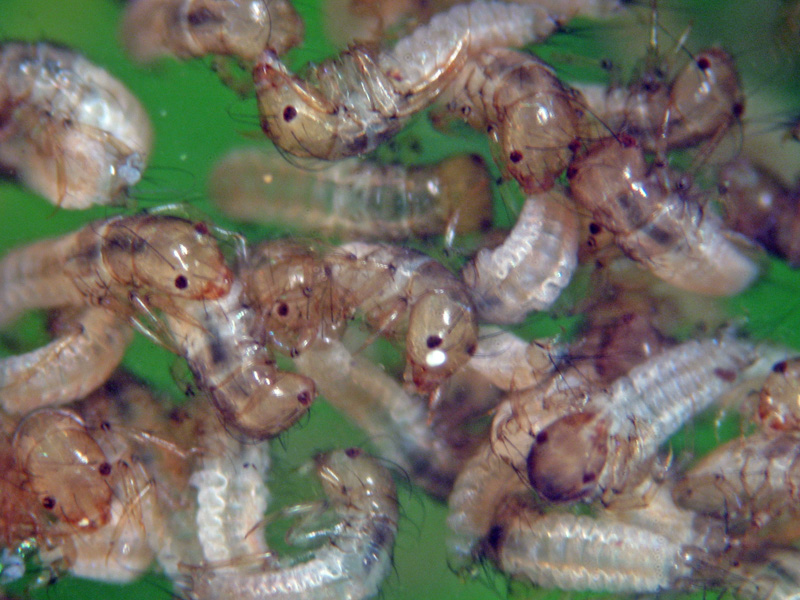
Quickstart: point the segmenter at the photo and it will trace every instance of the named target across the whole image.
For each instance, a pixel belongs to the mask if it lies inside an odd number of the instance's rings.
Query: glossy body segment
[[[125,315],[134,315],[140,306],[132,297],[144,302],[150,307],[169,310],[172,299],[179,298],[197,300],[218,298],[229,291],[233,275],[206,224],[175,217],[141,214],[127,217],[121,216],[91,223],[73,233],[55,239],[40,241],[9,252],[0,261],[0,324],[7,324],[25,310],[36,308],[52,308],[68,306],[98,305]]]
[[[569,170],[570,188],[576,201],[591,212],[599,224],[614,233],[615,241],[629,257],[643,265],[660,278],[682,289],[704,295],[727,296],[739,293],[749,286],[758,276],[758,266],[736,242],[733,233],[726,232],[717,216],[677,190],[665,189],[655,173],[649,173],[642,149],[629,138],[607,138],[597,143],[571,165]]]
[[[690,341],[667,350],[636,367],[626,376],[619,378],[605,391],[590,392],[585,409],[560,417],[537,434],[527,459],[528,474],[533,487],[547,499],[556,502],[610,498],[634,487],[645,478],[659,447],[687,421],[733,387],[742,372],[758,361],[754,345],[730,338],[716,340]]]
[[[8,42],[0,46],[0,109],[4,116],[0,130],[0,165],[12,171],[28,186],[61,208],[80,209],[96,204],[107,204],[118,201],[127,189],[139,181],[151,150],[152,132],[149,119],[142,105],[124,86],[107,72],[71,50],[46,43],[30,44]]]
[[[307,412],[316,395],[313,381],[297,374],[279,371],[269,351],[254,339],[254,314],[244,294],[242,283],[235,279],[229,292],[221,298],[202,302],[187,300],[179,304],[179,314],[165,314],[166,326],[177,350],[187,361],[200,389],[207,393],[227,426],[249,438],[261,440],[277,435],[292,425]]]
[[[211,54],[235,56],[253,62],[266,47],[281,55],[302,41],[304,24],[288,0],[134,0],[126,6],[120,32],[120,38],[128,53],[135,61],[145,63],[150,62],[162,56],[170,55],[183,59]]]
[[[493,250],[483,249],[463,268],[462,275],[472,294],[479,317],[493,323],[516,323],[522,321],[531,311],[549,309],[569,282],[577,265],[578,237],[578,219],[569,199],[563,192],[553,190],[527,198],[514,227],[502,244]]]
[[[346,239],[367,239],[396,240],[442,234],[452,228],[457,234],[480,231],[491,222],[491,192],[485,167],[480,157],[454,157],[434,166],[412,167],[385,165],[354,159],[343,160],[323,169],[304,169],[294,166],[279,154],[252,148],[232,151],[217,164],[209,179],[210,195],[220,210],[237,220],[259,223],[281,223],[302,234],[315,234]]]
[[[308,560],[298,562],[280,558],[262,567],[206,565],[193,569],[191,587],[192,595],[200,600],[223,598],[259,599],[356,600],[370,598],[377,594],[381,583],[391,570],[391,557],[398,520],[398,508],[395,486],[390,474],[380,463],[355,448],[321,455],[316,459],[317,473],[336,521],[327,536],[324,545],[313,551]]]
[[[412,115],[430,105],[453,78],[469,56],[497,46],[518,46],[546,37],[557,27],[557,21],[539,6],[476,0],[436,15],[429,22],[398,42],[393,49],[376,52],[363,47],[351,47],[336,60],[312,68],[302,80],[289,72],[272,51],[263,52],[253,70],[263,130],[278,147],[293,155],[331,160],[367,153],[396,133]]]
[[[21,355],[0,359],[0,403],[5,411],[16,414],[23,414],[35,409],[66,403],[83,397],[104,383],[120,362],[125,351],[133,336],[128,322],[107,310],[95,307],[86,307],[66,323],[61,324],[52,342],[36,350]]]
[[[497,144],[500,161],[507,173],[518,181],[527,194],[532,194],[553,188],[556,178],[566,167],[573,156],[573,143],[587,135],[582,99],[579,93],[561,83],[549,65],[528,54],[500,48],[493,48],[470,59],[443,95],[449,110],[458,114],[479,131],[488,131],[490,138]]]

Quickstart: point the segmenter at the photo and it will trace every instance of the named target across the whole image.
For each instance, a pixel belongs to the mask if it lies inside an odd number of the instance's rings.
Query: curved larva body
[[[614,592],[655,592],[674,588],[679,579],[689,577],[692,571],[682,545],[674,542],[668,537],[640,527],[612,521],[563,513],[540,514],[537,510],[520,508],[494,526],[491,542],[499,569],[513,576],[525,577],[537,585],[564,590],[590,590]]]
[[[392,49],[376,54],[361,47],[351,48],[336,60],[313,68],[304,81],[292,75],[271,51],[264,52],[255,67],[254,76],[263,129],[278,147],[294,155],[332,160],[368,152],[398,131],[412,115],[430,105],[450,81],[469,56],[499,45],[521,45],[549,35],[558,24],[541,6],[475,1],[434,16],[428,24],[417,29]]]
[[[508,173],[518,181],[528,194],[550,189],[573,156],[572,144],[586,135],[583,104],[580,94],[562,84],[548,65],[531,55],[501,48],[493,48],[472,57],[443,94],[450,110],[461,115],[474,127],[480,131],[487,131],[499,147],[500,161]]]
[[[743,370],[757,361],[756,349],[753,345],[728,338],[718,340],[690,341],[667,350],[633,369],[628,375],[618,379],[605,391],[590,393],[586,407],[581,411],[565,415],[544,428],[533,440],[527,463],[529,479],[536,490],[551,501],[560,502],[593,499],[602,496],[607,500],[614,494],[633,489],[644,477],[660,446],[688,420],[734,386]],[[583,457],[573,462],[569,457]]]
[[[92,223],[75,232],[55,239],[40,241],[12,251],[0,260],[0,325],[10,322],[24,310],[95,304],[126,314],[133,314],[131,295],[147,301],[150,305],[168,310],[172,299],[216,299],[228,292],[233,277],[216,242],[205,224],[172,217],[142,214],[128,217],[117,217]]]
[[[73,51],[43,43],[35,44],[7,43],[0,46],[0,106],[5,116],[3,123],[3,139],[0,145],[0,164],[16,172],[22,181],[53,203],[63,208],[86,208],[93,204],[109,204],[140,179],[151,149],[152,137],[151,125],[143,107],[123,85],[103,70]]]
[[[235,279],[229,292],[219,299],[203,301],[185,300],[176,305],[180,310],[174,314],[166,313],[165,318],[169,332],[179,353],[186,358],[200,388],[207,392],[226,424],[255,439],[264,439],[281,433],[307,412],[316,394],[313,381],[303,376],[279,371],[270,353],[252,337],[255,315],[244,295],[241,282]]]
[[[269,493],[265,481],[270,464],[269,446],[267,442],[246,445],[236,441],[223,431],[218,431],[217,444],[199,462],[199,467],[192,473],[189,483],[197,489],[197,507],[196,518],[197,534],[202,549],[203,559],[210,562],[221,561],[248,554],[263,554],[266,550],[266,544],[263,536],[257,528],[264,517],[269,499]]]
[[[695,202],[672,190],[665,190],[656,175],[649,175],[643,151],[628,138],[620,141],[615,138],[607,138],[597,143],[571,165],[569,170],[570,186],[574,198],[594,215],[599,224],[614,233],[616,242],[630,258],[644,265],[660,278],[680,288],[703,295],[720,296],[736,295],[750,285],[758,275],[758,267],[730,238],[731,234],[725,232],[718,217]]]
[[[569,282],[577,265],[578,237],[578,219],[571,202],[565,194],[552,190],[527,199],[514,227],[502,245],[497,248],[481,250],[463,270],[463,277],[472,294],[479,316],[484,320],[495,323],[516,323],[522,321],[530,311],[549,309]]]
[[[212,565],[196,568],[192,576],[192,594],[200,600],[224,598],[286,600],[358,600],[372,597],[378,593],[380,584],[391,569],[391,554],[397,527],[398,509],[395,486],[388,471],[376,461],[354,449],[321,455],[317,460],[317,472],[330,505],[338,520],[324,546],[314,551],[309,560],[295,564],[286,559],[278,559],[263,569]]]
[[[479,157],[455,157],[434,166],[410,167],[372,163],[353,158],[319,170],[302,169],[293,165],[278,153],[251,148],[231,152],[218,163],[209,180],[209,192],[216,205],[225,213],[238,220],[261,223],[282,223],[301,233],[315,233],[349,239],[373,239],[392,240],[445,233],[452,222],[456,234],[478,231],[491,221],[491,192],[485,167]]]
[[[734,532],[755,523],[765,525],[768,520],[788,510],[794,510],[800,496],[800,438],[796,433],[775,434],[769,433],[758,433],[745,438],[734,440],[716,449],[702,460],[680,479],[673,492],[678,504],[701,513],[723,518]]]
[[[444,380],[469,361],[476,351],[478,329],[474,306],[464,283],[439,263],[426,255],[406,248],[387,245],[355,242],[341,246],[326,258],[335,285],[340,288],[346,301],[362,311],[369,326],[386,335],[405,330],[407,365],[404,377],[423,393],[432,392]]]
[[[6,412],[21,414],[38,408],[66,403],[83,397],[104,383],[122,359],[124,353],[133,336],[128,321],[103,308],[87,307],[67,323],[61,325],[54,341],[38,349],[22,355],[0,359],[0,403]]]
[[[303,23],[288,0],[135,0],[127,4],[121,27],[121,40],[130,56],[138,62],[149,62],[166,55],[173,55],[182,59],[210,54],[229,55],[252,61],[268,46],[281,55],[302,41]]]
[[[428,422],[429,416],[425,399],[408,394],[400,384],[380,367],[358,356],[354,356],[338,341],[332,340],[325,343],[318,343],[296,358],[295,363],[300,372],[312,377],[325,399],[355,422],[370,438],[379,450],[382,457],[401,468],[413,482],[438,498],[446,498],[464,461],[464,452],[450,446]]]

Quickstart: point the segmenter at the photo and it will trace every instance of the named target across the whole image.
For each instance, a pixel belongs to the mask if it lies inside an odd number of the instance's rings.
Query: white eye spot
[[[428,367],[436,367],[440,366],[446,362],[446,355],[443,351],[439,350],[433,350],[426,355],[426,363]]]

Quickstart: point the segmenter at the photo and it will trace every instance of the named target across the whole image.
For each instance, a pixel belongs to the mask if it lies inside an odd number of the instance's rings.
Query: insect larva
[[[218,163],[209,180],[210,196],[221,211],[238,220],[261,223],[280,223],[303,234],[320,234],[327,237],[392,240],[442,234],[451,228],[459,234],[483,230],[491,221],[491,192],[485,167],[480,157],[454,157],[434,166],[408,168],[398,165],[383,166],[357,159],[344,160],[324,169],[310,170],[294,166],[277,153],[252,148],[232,151]]]
[[[655,592],[676,588],[681,581],[692,576],[691,551],[683,544],[675,542],[667,536],[645,528],[604,519],[556,512],[541,514],[538,510],[520,502],[511,502],[506,504],[491,531],[486,546],[501,570],[515,577],[523,577],[540,586],[568,590],[590,590],[614,592]]]
[[[585,408],[561,417],[540,431],[534,439],[527,460],[527,471],[533,488],[548,500],[559,502],[594,499],[600,497],[607,501],[614,496],[632,488],[645,477],[659,447],[692,416],[705,408],[734,385],[743,369],[756,363],[757,355],[753,345],[727,337],[718,340],[690,341],[667,350],[631,370],[629,374],[618,379],[605,391],[591,392]]]
[[[581,205],[592,212],[598,223],[614,233],[616,242],[630,258],[645,266],[660,278],[682,289],[700,294],[715,296],[735,295],[750,285],[758,275],[758,267],[724,230],[718,217],[677,190],[664,189],[656,174],[649,174],[642,149],[630,138],[607,138],[595,144],[568,168],[572,195]]]
[[[508,173],[518,181],[526,192],[531,194],[549,189],[554,185],[555,179],[566,167],[573,156],[573,143],[587,135],[582,100],[579,94],[562,84],[548,65],[531,55],[510,50],[494,48],[472,57],[443,94],[450,110],[461,115],[476,129],[488,132],[499,148],[500,162]]]
[[[0,403],[6,412],[20,414],[39,408],[66,403],[84,397],[103,383],[120,362],[125,351],[132,338],[132,331],[127,321],[112,312],[96,307],[86,307],[63,323],[59,324],[55,340],[45,346],[26,354],[0,359]]]
[[[149,307],[168,309],[171,298],[214,299],[224,295],[230,288],[233,275],[207,225],[175,217],[142,214],[128,217],[122,216],[92,223],[75,232],[55,239],[40,241],[10,252],[0,262],[0,324],[8,323],[26,309],[97,305],[129,315],[136,313],[130,297],[134,293],[140,299],[146,299]]]
[[[168,336],[172,339],[174,350],[186,359],[200,389],[207,392],[226,425],[248,437],[260,440],[277,435],[292,425],[307,412],[316,395],[314,382],[307,377],[278,370],[269,351],[253,338],[255,315],[244,294],[242,283],[235,279],[228,293],[218,299],[202,301],[189,300],[175,301],[179,311],[164,314]]]
[[[762,425],[768,429],[796,431],[800,430],[800,358],[777,362],[765,381],[759,396],[757,416]]]
[[[741,533],[749,527],[763,527],[771,520],[788,511],[793,511],[798,498],[800,470],[800,440],[794,432],[777,434],[771,433],[757,433],[742,439],[737,439],[717,448],[703,459],[679,480],[674,489],[674,496],[678,504],[701,513],[724,519],[732,533]]]
[[[533,310],[544,310],[552,305],[569,282],[577,265],[578,235],[578,220],[570,201],[566,195],[555,189],[527,198],[515,226],[501,246],[491,250],[483,249],[463,268],[462,275],[471,293],[480,318],[493,323],[516,323],[522,321]]]
[[[0,109],[3,113],[3,139],[0,145],[0,165],[15,172],[24,183],[59,207],[81,209],[96,204],[108,204],[119,199],[126,189],[140,181],[152,144],[151,124],[142,105],[121,83],[74,51],[44,43],[33,44],[5,43],[0,48]]]
[[[446,498],[469,450],[468,447],[455,448],[430,425],[425,399],[407,393],[396,380],[384,372],[382,368],[361,357],[351,355],[340,342],[333,340],[316,344],[294,360],[299,371],[313,377],[323,397],[351,419],[370,436],[382,456],[404,470],[412,481],[437,498]]]
[[[265,51],[257,62],[254,72],[262,129],[278,147],[293,155],[331,160],[367,153],[396,133],[412,115],[430,105],[469,57],[494,46],[519,46],[546,37],[557,27],[557,21],[540,6],[475,1],[434,16],[431,21],[397,43],[393,49],[377,53],[362,47],[352,47],[336,60],[312,68],[302,80],[290,73],[273,52]]]
[[[211,54],[235,56],[253,62],[263,50],[269,47],[281,55],[302,41],[303,23],[288,0],[134,0],[127,5],[121,27],[121,40],[130,56],[138,62],[149,62],[162,56],[171,55],[183,59]]]
[[[355,448],[319,455],[315,460],[318,476],[336,521],[327,534],[325,544],[311,553],[309,559],[298,563],[287,559],[277,559],[262,567],[256,566],[248,568],[246,561],[239,566],[209,564],[193,568],[191,574],[191,591],[197,599],[239,598],[243,600],[266,599],[286,600],[303,598],[308,600],[365,599],[377,595],[381,583],[391,569],[391,558],[397,526],[398,508],[395,485],[388,471],[375,460]]]

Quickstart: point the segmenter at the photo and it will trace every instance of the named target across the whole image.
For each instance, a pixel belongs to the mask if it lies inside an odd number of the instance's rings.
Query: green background
[[[206,59],[183,63],[167,60],[148,70],[129,63],[117,42],[116,30],[123,4],[114,0],[0,0],[0,35],[5,39],[50,40],[73,46],[127,84],[148,108],[156,133],[156,146],[146,176],[134,193],[137,208],[188,200],[224,226],[233,226],[217,216],[204,197],[205,178],[213,164],[228,149],[245,144],[266,144],[259,131],[254,99],[242,100],[222,85]],[[792,112],[798,77],[793,55],[777,51],[771,39],[780,2],[746,2],[660,3],[660,16],[675,37],[691,26],[689,49],[696,50],[702,43],[721,42],[733,50],[746,75],[750,92],[780,99],[765,129],[775,127]],[[524,584],[512,584],[488,568],[478,580],[464,581],[447,569],[444,548],[446,506],[429,499],[422,491],[406,486],[401,491],[403,517],[395,554],[395,567],[382,589],[382,598],[441,598],[480,599],[561,596],[557,591],[537,591]],[[630,57],[641,57],[647,35],[647,10],[638,8],[639,19],[604,26],[581,21],[539,49],[566,76],[602,80],[599,58],[607,56],[628,70],[634,65]],[[800,281],[796,273],[775,260],[768,262],[763,280],[745,295],[729,302],[731,310],[755,336],[778,340],[800,348]],[[120,210],[102,207],[79,213],[59,210],[12,182],[0,182],[0,253],[35,239],[72,231],[88,221],[114,214]],[[276,470],[271,486],[279,502],[302,494],[290,483],[294,471],[314,450],[368,443],[364,436],[320,400],[305,421],[273,444]],[[380,156],[422,163],[466,149],[491,155],[480,135],[468,132],[463,138],[439,135],[422,120]],[[169,582],[150,574],[131,586],[114,586],[68,578],[30,593],[45,598],[137,598],[162,599],[169,596]],[[163,390],[174,390],[170,373],[173,357],[138,337],[126,356],[125,364]],[[323,58],[335,50],[324,39],[317,2],[295,1],[307,22],[306,46],[290,55],[293,66]],[[35,346],[44,340],[41,317],[33,314],[3,336],[3,353]],[[528,336],[556,333],[575,324],[576,318],[557,320],[535,315],[520,329]],[[690,445],[698,455],[717,442],[709,426],[692,427]],[[513,191],[497,201],[496,216],[499,223],[513,220]],[[252,240],[280,234],[279,227],[237,227]],[[798,155],[800,146],[787,143],[785,153]]]

